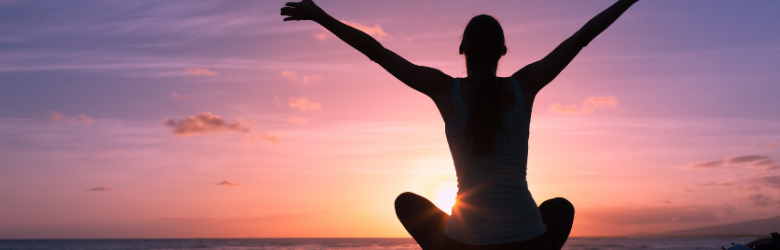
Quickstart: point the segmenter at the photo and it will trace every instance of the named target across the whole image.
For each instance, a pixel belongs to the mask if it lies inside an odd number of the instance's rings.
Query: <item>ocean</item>
[[[211,249],[220,250],[324,250],[328,249],[351,250],[412,249],[420,249],[411,238],[382,238],[308,239],[298,238],[280,239],[253,238],[249,239],[103,239],[63,240],[0,240],[0,249],[5,250],[128,250],[207,250]],[[576,237],[569,239],[563,249],[568,250],[649,250],[657,249],[670,250],[719,250],[723,247],[728,248],[732,243],[745,244],[756,238],[604,238]]]

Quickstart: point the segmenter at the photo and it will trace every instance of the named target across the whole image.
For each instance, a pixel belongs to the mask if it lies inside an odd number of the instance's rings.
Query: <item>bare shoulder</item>
[[[437,69],[424,66],[418,66],[419,70],[414,78],[404,82],[411,87],[435,99],[441,96],[451,95],[453,83],[455,78]]]
[[[443,120],[446,122],[452,114],[454,107],[454,84],[455,78],[448,76],[435,83],[437,86],[437,91],[431,94],[427,94],[434,102]]]
[[[540,89],[537,87],[537,83],[534,82],[534,78],[523,72],[528,67],[525,67],[511,76],[518,82],[523,103],[529,115],[532,113],[533,104],[536,96]]]

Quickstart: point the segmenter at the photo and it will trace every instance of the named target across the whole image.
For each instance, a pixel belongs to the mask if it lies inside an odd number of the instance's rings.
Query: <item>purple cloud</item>
[[[242,184],[239,182],[233,182],[226,180],[222,180],[224,181],[214,184],[215,185],[219,186],[236,187],[242,187]]]
[[[718,160],[714,161],[711,161],[698,163],[690,165],[689,164],[689,168],[694,169],[706,169],[719,167],[719,166],[723,165],[724,160]]]
[[[111,192],[115,189],[109,186],[101,186],[103,187],[98,187],[90,188],[84,191],[89,192]]]
[[[769,159],[769,157],[768,156],[756,155],[746,155],[742,156],[736,156],[727,158],[724,160],[726,164],[736,165],[737,164],[747,163]]]

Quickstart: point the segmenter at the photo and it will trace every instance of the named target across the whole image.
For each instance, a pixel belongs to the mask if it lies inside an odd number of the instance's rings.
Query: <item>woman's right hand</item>
[[[286,15],[283,21],[313,20],[314,21],[320,20],[322,18],[328,15],[311,0],[303,0],[299,2],[287,2],[285,7],[281,8],[281,15]]]

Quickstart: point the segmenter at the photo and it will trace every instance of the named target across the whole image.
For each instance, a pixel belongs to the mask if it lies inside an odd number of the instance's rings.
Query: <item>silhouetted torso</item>
[[[446,135],[458,178],[458,198],[446,225],[445,233],[451,238],[464,243],[477,245],[509,243],[533,239],[547,231],[536,204],[527,187],[526,177],[530,116],[522,101],[521,87],[510,78],[505,78],[512,88],[501,88],[510,90],[513,98],[507,98],[502,94],[503,100],[511,99],[513,103],[501,105],[508,108],[501,116],[502,130],[496,129],[494,135],[494,149],[492,154],[476,156],[470,153],[475,145],[467,136],[468,108],[461,92],[463,79],[454,79],[453,104],[453,111],[445,126]]]

